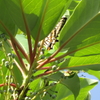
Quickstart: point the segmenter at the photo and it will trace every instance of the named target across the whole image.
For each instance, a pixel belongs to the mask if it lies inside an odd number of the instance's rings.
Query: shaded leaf
[[[32,8],[30,5],[29,10],[30,8],[30,11],[27,11],[29,12],[25,11],[25,9],[26,5],[22,4],[22,2],[21,0],[8,0],[10,1],[4,0],[6,2],[6,6],[8,10],[8,11],[10,14],[10,16],[14,22],[18,27],[19,28],[23,31],[26,32],[26,30],[32,30],[36,21],[37,21],[37,16],[34,14],[30,12],[31,11],[32,11],[32,10],[34,6]],[[27,0],[29,1],[25,0],[23,3],[25,3],[29,4],[31,2],[33,5],[32,0]]]
[[[43,35],[47,36],[47,33],[48,35],[55,26],[59,20],[65,12],[68,7],[70,4],[72,0],[61,0],[63,1],[59,0],[55,1],[56,0],[44,0],[46,1],[42,0],[42,5],[40,14],[41,14],[39,17],[39,19],[37,23],[36,22],[36,26],[34,30],[33,28],[33,33],[35,33],[34,32],[39,34],[39,32],[41,32],[41,36],[39,37],[43,38]],[[32,34],[34,38],[35,37],[37,36],[34,34]],[[35,10],[34,10],[35,12],[37,11]]]
[[[49,79],[53,81],[58,81],[62,84],[66,86],[68,89],[72,91],[75,97],[75,99],[78,95],[80,88],[79,82],[80,84],[78,76],[75,74],[73,77],[69,78],[66,76],[66,78],[61,78],[65,76],[61,73],[59,72],[56,73],[55,73],[47,77]],[[74,86],[73,84],[74,82]]]
[[[4,0],[0,0],[0,31],[5,32],[3,33],[12,33],[14,36],[16,31],[14,30],[16,30],[15,25],[12,20],[10,16],[9,17],[9,12],[8,12],[6,7],[5,2]],[[9,34],[7,34],[7,35],[8,35]]]
[[[41,38],[44,38],[46,35],[47,34],[53,29],[57,22],[59,20],[66,10],[65,8],[69,8],[68,7],[70,4],[72,0],[62,0],[64,1],[59,0],[55,1],[56,0],[38,0],[40,1],[34,0],[24,0],[24,2],[23,2],[19,0],[16,1],[12,0],[8,0],[10,1],[4,0],[6,1],[6,5],[8,8],[9,12],[11,16],[11,17],[18,27],[19,28],[23,31],[28,33],[29,34],[31,33],[34,38],[36,38],[37,34],[38,34],[42,33]]]
[[[90,97],[88,97],[89,95],[89,91],[99,82],[97,80],[84,78],[80,78],[80,83],[81,87],[80,92],[76,100],[90,100]],[[69,96],[61,100],[74,100],[73,95],[69,95]]]
[[[12,70],[12,75],[14,76],[15,82],[19,84],[20,85],[21,85],[23,81],[23,77],[22,74],[16,65],[14,63]]]

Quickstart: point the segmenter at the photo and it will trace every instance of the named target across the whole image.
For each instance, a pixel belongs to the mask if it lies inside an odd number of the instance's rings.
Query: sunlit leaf
[[[11,16],[11,17],[18,27],[19,28],[23,31],[26,32],[31,33],[34,38],[36,38],[37,34],[42,34],[41,37],[42,38],[52,30],[56,24],[58,20],[59,20],[66,10],[65,8],[69,8],[68,7],[72,0],[62,0],[64,1],[59,0],[55,1],[56,0],[38,0],[40,1],[34,0],[24,0],[23,2],[19,0],[18,1],[10,0],[9,1],[5,0],[6,1],[6,5],[8,8],[9,12]]]
[[[67,41],[66,44],[68,44],[64,47],[67,49],[68,49],[68,53],[71,54],[77,52],[77,50],[82,49],[83,49],[89,46],[94,46],[90,48],[87,48],[84,52],[84,50],[81,51],[81,55],[80,52],[76,54],[76,56],[85,55],[86,52],[86,56],[88,54],[96,54],[100,53],[100,49],[99,48],[96,44],[100,44],[100,28],[98,28],[100,25],[100,12],[99,14],[100,8],[100,1],[98,0],[94,1],[96,0],[82,0],[78,5],[73,13],[67,22],[61,33],[60,41],[61,45],[66,41]],[[97,49],[97,52],[94,50]],[[94,6],[95,5],[97,6]]]
[[[16,38],[19,42],[26,53],[30,53],[28,51],[28,46],[27,39],[24,35],[20,34],[18,34],[17,33]]]
[[[79,57],[72,57],[64,62],[60,67],[63,68],[67,68],[65,69],[69,68],[67,69],[78,70],[86,70],[90,69],[95,70],[100,70],[100,66],[99,68],[100,64],[100,55],[96,55],[98,56],[93,56]]]
[[[88,70],[87,72],[92,75],[98,78],[99,80],[100,78],[100,71]]]

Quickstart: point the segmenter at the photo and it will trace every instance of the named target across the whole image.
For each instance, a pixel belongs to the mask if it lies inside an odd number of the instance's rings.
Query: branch
[[[50,1],[47,1],[45,5],[44,9],[40,23],[40,25],[38,31],[37,37],[35,41],[35,44],[34,49],[32,55],[32,61],[31,65],[32,67],[32,63],[33,63],[35,58],[36,52],[38,45],[39,40],[42,28],[43,22],[46,12],[48,6],[48,2]]]
[[[19,0],[21,8],[22,14],[22,16],[24,21],[26,32],[28,39],[29,52],[30,58],[30,62],[31,64],[32,54],[32,45],[31,41],[30,30],[28,26],[27,22],[23,9],[22,5],[21,0]]]
[[[6,83],[2,83],[4,84],[0,84],[0,87],[7,86],[9,85]],[[16,87],[16,84],[12,83],[10,83],[10,86]]]
[[[22,68],[20,65],[21,70],[19,71],[22,71],[25,75],[27,72],[27,71],[23,61],[16,47],[16,43],[15,45],[11,39],[12,45],[17,56],[22,66]]]
[[[25,52],[18,42],[15,38],[11,33],[1,21],[0,22],[1,24],[8,34],[11,39],[12,39],[13,43],[17,44],[16,45],[23,55],[27,60],[28,62],[29,60],[27,54]]]
[[[37,69],[39,69],[44,65],[48,63],[50,63],[60,59],[66,57],[66,56],[76,52],[78,51],[86,48],[94,45],[100,43],[100,42],[95,42],[97,43],[92,43],[92,44],[85,46],[75,50],[68,53],[66,53],[58,57],[54,58],[51,57],[50,59],[50,57],[44,61],[44,62],[39,65],[38,65]]]

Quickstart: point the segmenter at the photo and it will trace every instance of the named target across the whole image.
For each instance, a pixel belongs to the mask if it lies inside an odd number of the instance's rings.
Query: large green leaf
[[[55,100],[75,100],[73,94],[66,86],[61,84],[58,84],[53,88],[50,89],[54,90],[50,92],[50,91],[48,92],[52,94],[50,95],[56,95],[54,99]],[[85,78],[80,78],[80,84],[81,88],[78,96],[76,99],[77,100],[90,100],[85,98],[88,98],[88,92],[99,82],[96,80]],[[46,99],[52,100],[52,98],[48,93],[43,99],[44,100],[48,100]],[[74,88],[76,86],[75,83],[75,82],[70,83],[73,84]],[[57,93],[53,92],[53,91],[57,91]],[[36,100],[38,100],[37,98]]]
[[[34,26],[35,22],[37,18],[38,17],[34,14],[30,12],[25,12],[24,10],[25,6],[22,5],[22,0],[11,0],[7,1],[9,0],[4,0],[6,5],[7,10],[8,8],[7,12],[9,12],[10,16],[15,23],[18,27],[19,28],[23,31],[26,32],[26,30],[30,29],[28,30],[32,30],[32,29]],[[28,2],[27,1],[27,0],[26,0],[23,2],[27,2],[27,5],[28,4],[29,4],[31,0],[28,0],[29,1]],[[30,7],[31,9],[29,10],[32,10],[32,6]]]
[[[12,73],[12,74],[15,80],[15,82],[19,84],[20,85],[22,85],[23,79],[22,73],[20,71],[16,65],[14,63],[12,70],[11,69]]]
[[[87,72],[92,75],[98,78],[99,80],[100,78],[100,71],[88,70]]]
[[[69,10],[73,11],[77,5],[81,0],[73,0],[70,6],[69,5]]]
[[[4,0],[0,0],[0,31],[4,32],[5,33],[12,33],[14,36],[15,32],[15,28],[16,30],[15,25],[12,20],[10,16],[9,17],[9,12],[7,10]]]
[[[6,79],[6,77],[8,70],[4,65],[0,65],[0,84],[4,83]]]
[[[100,70],[100,55],[96,55],[98,56],[93,56],[79,57],[72,57],[66,60],[60,67],[63,68],[67,68],[65,69],[69,68],[67,69],[78,70],[86,70],[90,69],[95,70]]]
[[[37,23],[36,24],[35,28],[33,29],[33,33],[37,33],[41,32],[41,38],[43,38],[43,33],[46,37],[47,35],[47,34],[51,33],[50,32],[54,27],[65,12],[68,7],[70,4],[72,0],[61,0],[63,1],[59,0],[55,1],[56,0],[44,0],[46,1],[42,0],[41,0],[42,2],[42,4],[40,14],[42,15],[39,15],[39,19]],[[34,10],[34,14],[36,11],[37,10]],[[36,35],[32,34],[34,38],[34,36]]]
[[[65,85],[59,84],[57,84],[54,89],[51,90],[56,91],[56,92],[57,93],[53,92],[52,93],[50,92],[52,95],[55,95],[55,98],[49,97],[51,96],[45,97],[47,98],[42,100],[45,100],[50,99],[50,100],[54,99],[55,100],[62,100],[62,98],[68,97],[68,96],[73,94]],[[70,100],[74,100],[74,95],[73,95],[73,99]]]
[[[17,34],[16,37],[16,38],[19,42],[20,43],[22,48],[23,48],[26,53],[29,53],[28,48],[27,37],[26,39],[25,35],[21,34]]]
[[[2,47],[3,48],[0,47],[1,48],[0,53],[0,84],[5,82],[6,78],[5,78],[7,74],[8,70],[5,66],[5,61],[9,59],[6,58],[6,53],[7,53],[5,49]],[[6,42],[5,43],[6,45]],[[8,50],[9,52],[9,49]]]
[[[89,91],[99,82],[97,80],[84,78],[80,78],[80,82],[81,86],[80,92],[76,100],[91,100],[89,94],[90,94]],[[67,98],[61,99],[64,100],[74,100],[73,97],[73,95],[69,95]]]
[[[78,51],[73,55],[75,56],[89,56],[96,55],[100,55],[100,50],[99,46],[100,48],[100,43],[96,44],[92,46],[88,47]],[[99,38],[98,35],[97,37]],[[96,39],[95,37],[94,40]],[[100,35],[99,34],[99,36],[100,36]]]
[[[4,0],[8,9],[9,14],[10,12],[11,17],[18,27],[19,28],[23,31],[26,32],[31,33],[34,38],[36,38],[37,34],[38,34],[42,33],[41,38],[45,38],[43,37],[47,35],[45,34],[47,34],[53,29],[57,22],[59,20],[66,10],[65,8],[69,8],[68,7],[70,4],[72,0],[61,0],[63,1],[59,0],[55,1],[56,0],[38,0],[40,1],[34,0],[24,0],[23,2],[20,0]]]
[[[56,73],[55,73],[47,77],[48,79],[54,81],[58,81],[62,84],[66,86],[71,92],[72,90],[73,95],[74,93],[75,99],[77,97],[80,89],[80,87],[79,82],[80,84],[78,76],[76,74],[72,77],[68,78],[70,77],[66,77],[65,79],[62,78],[61,80],[61,77],[64,76],[62,73],[58,72]],[[60,93],[57,98],[61,98],[61,97]],[[74,86],[73,84],[74,82]],[[62,92],[62,91],[61,90],[61,92]],[[56,98],[56,100],[57,100],[57,99]]]
[[[3,48],[2,52],[1,50],[0,53],[0,70],[1,68],[0,75],[0,83],[4,83],[5,79],[5,77],[7,74],[8,71],[9,73],[9,69],[5,66],[5,62],[6,61],[7,61],[8,61],[9,58],[7,56],[8,52],[9,53],[11,53],[11,48],[9,48],[7,43],[6,41],[4,45],[5,49]],[[22,75],[20,71],[16,65],[14,64],[13,63],[13,68],[11,70],[12,75],[13,75],[16,82],[17,84],[18,82],[21,86],[22,80]],[[2,61],[3,59],[6,60],[4,61]],[[9,61],[11,63],[13,62],[11,61]],[[8,51],[7,52],[7,50],[8,50]],[[13,59],[14,59],[14,58],[13,57]],[[9,51],[10,51],[10,52],[9,52]]]
[[[86,55],[91,54],[96,54],[100,53],[100,49],[96,44],[100,43],[100,27],[99,29],[100,23],[100,12],[99,14],[100,8],[100,0],[82,0],[78,5],[69,19],[66,24],[61,33],[60,41],[60,45],[61,45],[66,41],[67,41],[66,44],[67,44],[64,49],[68,49],[68,54],[71,54],[76,52],[77,50],[86,48],[87,47],[92,46],[91,48],[87,48],[87,49],[81,51],[81,54],[80,52],[75,56],[80,56],[85,55],[86,52]],[[97,51],[95,50],[96,48],[97,50]],[[97,6],[94,6],[95,5]],[[91,49],[92,48],[94,49]]]

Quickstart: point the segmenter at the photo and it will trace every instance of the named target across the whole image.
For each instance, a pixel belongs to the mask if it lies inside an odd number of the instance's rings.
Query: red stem
[[[16,45],[23,55],[27,60],[28,62],[29,60],[27,54],[25,52],[18,42],[10,32],[2,22],[0,21],[1,24],[4,28],[12,40],[14,44],[15,42]]]
[[[74,37],[78,32],[77,33],[70,37],[58,50],[47,59],[40,65],[36,68],[39,69],[44,65],[48,63],[49,63],[49,62],[53,57],[57,55],[66,44],[71,41],[72,37],[73,39]]]
[[[60,59],[65,57],[66,56],[74,53],[75,52],[83,49],[94,45],[100,43],[100,42],[96,42],[98,43],[94,43],[80,48],[68,53],[66,53],[58,57],[54,58],[53,58],[47,63],[53,62]]]
[[[53,68],[51,67],[43,67],[38,70],[45,70]]]
[[[56,72],[60,70],[69,69],[67,68],[58,68],[60,69],[48,71],[44,73],[40,74],[34,77],[36,78],[36,79],[43,76]]]
[[[24,13],[23,8],[21,1],[22,0],[19,0],[21,8],[22,14],[22,16],[24,21],[26,32],[28,39],[29,52],[30,58],[30,63],[32,63],[31,60],[32,62],[31,58],[32,60],[32,46],[30,34],[30,30],[28,26],[26,18]]]
[[[4,86],[8,86],[8,84],[6,83],[2,83],[4,84],[0,84],[0,87]],[[10,86],[16,87],[16,84],[12,83],[11,82]]]
[[[39,78],[43,76],[51,74],[60,70],[63,70],[68,69],[73,67],[67,67],[65,68],[60,68],[56,70],[47,71],[47,72],[40,74],[36,76],[35,75],[35,79]]]
[[[21,71],[23,71],[24,74],[28,73],[27,72],[26,68],[22,59],[16,47],[16,43],[15,45],[11,39],[12,45],[13,47],[15,52],[16,52],[17,57],[18,57],[20,62],[22,66],[23,67],[19,67],[23,70],[18,69]]]
[[[32,56],[32,58],[33,56],[31,65],[32,67],[32,63],[34,62],[35,57],[38,44],[41,32],[42,28],[43,22],[46,12],[48,6],[48,2],[50,1],[47,1],[45,5],[44,9],[40,23],[40,24],[39,28],[38,31],[39,29],[37,37],[35,41],[35,44]]]
[[[74,34],[64,43],[62,45],[58,50],[47,59],[40,65],[36,68],[38,69],[41,68],[43,66],[48,63],[50,63],[48,62],[62,50],[60,49],[64,49],[62,48],[66,45],[78,34],[87,24],[84,26],[83,26]],[[54,59],[56,60],[55,57]],[[57,57],[57,59],[58,59],[58,58]]]
[[[50,74],[54,72],[57,72],[55,71],[47,71],[47,72],[40,74],[34,77],[36,78],[36,79],[43,76]]]
[[[0,84],[0,87],[5,86],[5,84]]]
[[[47,59],[36,68],[39,69],[44,65],[48,63],[53,62],[62,58],[63,58],[68,55],[80,50],[94,45],[100,43],[100,42],[96,42],[98,43],[93,43],[91,44],[80,48],[68,53],[66,53],[58,57],[54,58],[50,58],[50,57]]]

